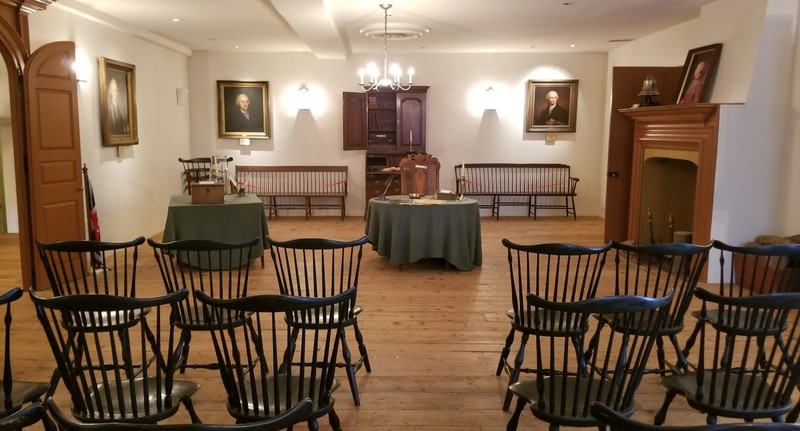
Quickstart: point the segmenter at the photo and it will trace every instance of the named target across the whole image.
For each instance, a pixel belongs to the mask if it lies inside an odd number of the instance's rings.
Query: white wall
[[[709,101],[713,103],[723,103],[727,104],[747,102],[751,83],[754,76],[754,68],[759,49],[766,48],[761,42],[764,37],[762,31],[770,31],[769,24],[765,22],[765,12],[769,5],[786,0],[719,0],[702,8],[697,27],[695,43],[691,48],[717,43],[723,43],[721,56]]]
[[[175,89],[188,87],[186,55],[67,12],[55,2],[45,10],[31,15],[29,20],[32,50],[51,41],[70,40],[75,42],[77,60],[86,62],[89,71],[86,82],[78,82],[81,150],[82,161],[86,164],[95,193],[102,237],[106,240],[119,241],[131,239],[140,235],[149,236],[163,230],[170,195],[181,193],[180,173],[182,169],[176,158],[189,154],[189,106],[178,106]],[[116,148],[102,146],[99,115],[99,92],[97,60],[101,56],[135,65],[139,145]]]
[[[797,0],[770,0],[765,17],[751,79],[745,105],[723,105],[721,112],[711,237],[734,244],[750,241],[757,235],[770,234],[787,236],[798,232],[789,231],[784,224],[784,217],[793,202],[800,200],[800,195],[791,195],[787,180],[792,174],[791,155],[795,148],[788,132],[790,128],[791,87],[793,79],[792,54],[794,50]]]
[[[713,103],[742,103],[746,102],[762,31],[768,0],[720,0],[703,7],[699,18],[672,27],[636,40],[610,52],[608,66],[610,71],[616,66],[679,66],[684,64],[689,50],[716,43],[723,43],[721,56],[709,101]],[[674,95],[661,95],[661,103],[675,103],[671,99]]]
[[[580,215],[601,215],[600,208],[603,193],[599,185],[602,168],[597,162],[602,156],[606,55],[602,53],[565,54],[467,54],[393,55],[390,48],[390,60],[405,66],[413,65],[417,71],[416,84],[430,86],[427,98],[427,151],[439,159],[442,166],[440,187],[454,189],[453,166],[462,162],[557,162],[571,165],[573,174],[581,178],[578,188],[577,208]],[[193,54],[189,61],[192,156],[226,154],[234,157],[234,164],[315,164],[348,165],[350,178],[347,206],[349,216],[364,213],[364,151],[342,151],[342,91],[361,91],[356,84],[358,68],[371,61],[376,61],[377,56],[355,56],[347,60],[319,60],[309,53],[265,54],[203,52]],[[216,80],[248,80],[269,81],[271,97],[273,140],[252,140],[251,147],[240,147],[237,140],[217,138]],[[543,133],[523,134],[525,86],[528,79],[557,79],[579,79],[576,133],[560,134],[554,146],[545,145]],[[315,100],[312,110],[298,112],[294,104],[297,89],[305,82]],[[499,101],[497,111],[484,111],[479,104],[480,97],[490,84],[495,89]],[[503,211],[513,215],[518,207]]]

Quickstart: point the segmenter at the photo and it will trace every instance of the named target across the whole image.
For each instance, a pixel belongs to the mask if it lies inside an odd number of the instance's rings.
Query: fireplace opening
[[[714,197],[719,115],[719,105],[701,103],[669,105],[619,110],[634,121],[633,134],[632,163],[627,223],[627,237],[644,244],[651,243],[646,211],[649,205],[654,219],[653,242],[671,242],[667,220],[669,212],[673,213],[673,232],[682,234],[683,241],[698,244],[708,244],[711,240],[712,216]],[[702,274],[701,280],[706,280],[706,274]]]
[[[697,176],[697,152],[689,151],[670,151],[666,155],[664,151],[653,150],[650,155],[646,150],[642,173],[641,201],[639,219],[639,234],[637,240],[640,244],[680,242],[692,242],[692,237]]]

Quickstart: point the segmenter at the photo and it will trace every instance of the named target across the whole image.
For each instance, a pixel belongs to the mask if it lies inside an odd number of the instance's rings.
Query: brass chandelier
[[[380,76],[380,71],[375,63],[368,64],[366,68],[361,68],[358,70],[360,87],[365,91],[378,90],[383,88],[387,88],[395,91],[400,90],[404,91],[411,88],[415,71],[413,67],[410,67],[407,72],[408,76],[408,83],[401,83],[402,72],[400,68],[397,64],[393,64],[389,68],[388,59],[388,21],[389,9],[393,6],[390,4],[379,4],[384,11],[384,31],[383,35],[384,47],[383,76]],[[388,76],[391,72],[391,78]]]

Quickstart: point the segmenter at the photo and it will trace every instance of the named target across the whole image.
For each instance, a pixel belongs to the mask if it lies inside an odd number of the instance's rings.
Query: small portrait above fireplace
[[[679,90],[676,103],[703,103],[709,101],[714,79],[722,48],[722,44],[715,44],[689,50],[682,72]]]

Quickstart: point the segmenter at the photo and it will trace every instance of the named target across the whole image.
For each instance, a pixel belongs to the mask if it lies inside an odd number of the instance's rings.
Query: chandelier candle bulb
[[[384,10],[383,43],[384,53],[382,75],[378,66],[373,63],[368,65],[366,71],[367,83],[359,69],[359,86],[365,91],[373,91],[385,88],[395,91],[406,91],[411,89],[411,85],[415,71],[413,67],[408,69],[409,78],[407,83],[402,83],[402,70],[397,64],[393,64],[389,68],[388,47],[388,42],[389,36],[388,23],[389,9],[393,6],[390,4],[380,4],[379,6]]]
[[[464,161],[462,161],[461,170],[461,178],[463,179],[465,175],[465,165]]]

